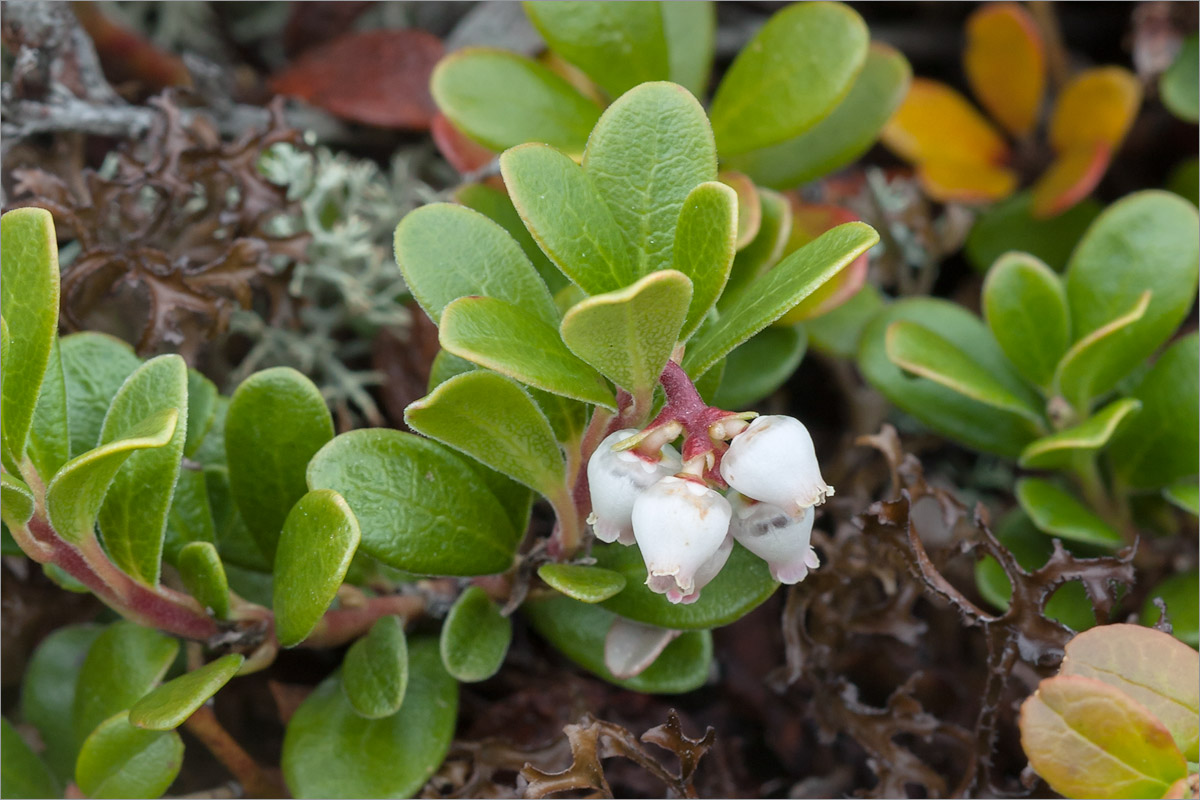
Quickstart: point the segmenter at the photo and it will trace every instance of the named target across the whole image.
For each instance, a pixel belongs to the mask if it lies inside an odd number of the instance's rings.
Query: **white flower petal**
[[[668,444],[661,449],[661,461],[653,462],[632,451],[613,452],[613,446],[638,432],[635,428],[612,433],[601,442],[589,461],[587,471],[593,511],[588,520],[593,524],[596,537],[603,542],[617,541],[627,545],[634,543],[631,516],[634,502],[642,490],[668,475],[672,475],[681,469],[681,461],[677,452]]]
[[[700,571],[724,543],[728,531],[731,511],[728,501],[716,491],[694,481],[671,476],[662,479],[639,495],[634,505],[632,519],[635,536],[648,571],[647,584],[656,593],[667,593],[673,589],[683,597],[696,591],[696,578]]]
[[[639,623],[616,616],[605,638],[604,657],[606,667],[617,679],[628,679],[636,676],[652,665],[670,642],[680,635],[680,631],[666,629]]]
[[[810,570],[819,567],[819,560],[810,543],[815,512],[812,507],[805,508],[799,515],[793,516],[780,507],[768,503],[752,502],[736,492],[731,492],[729,498],[733,512],[730,530],[739,543],[768,563],[772,576],[781,583],[794,584],[804,579]]]
[[[721,475],[730,486],[748,497],[775,505],[792,514],[797,514],[805,508],[821,503],[834,492],[822,478],[811,438],[805,426],[795,418],[775,415],[757,417],[747,429],[733,438],[727,452],[723,455],[720,468]]]

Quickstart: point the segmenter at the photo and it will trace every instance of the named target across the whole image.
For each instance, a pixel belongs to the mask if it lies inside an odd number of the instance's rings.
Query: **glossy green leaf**
[[[677,224],[687,196],[701,183],[717,180],[717,156],[712,132],[700,103],[685,88],[665,81],[640,85],[624,94],[605,111],[589,139],[582,166],[614,218],[625,239],[637,278],[672,266]],[[590,8],[607,8],[624,3],[583,3]],[[629,3],[648,9],[657,16],[657,3]],[[562,8],[557,1],[548,5]]]
[[[1200,206],[1200,158],[1193,157],[1184,160],[1176,165],[1169,173],[1165,187],[1170,191],[1186,199],[1194,205]]]
[[[542,142],[572,154],[582,154],[589,133],[600,116],[601,109],[550,69],[532,60],[506,51],[487,48],[466,48],[441,59],[433,73],[429,88],[439,108],[460,131],[489,148],[498,151],[527,142]]]
[[[396,259],[410,291],[433,321],[437,324],[447,304],[461,297],[475,295],[495,297],[521,306],[547,324],[558,324],[558,314],[549,292],[517,241],[499,225],[482,214],[462,206],[445,203],[435,203],[418,208],[405,216],[396,229],[394,240]]]
[[[122,712],[108,719],[89,736],[82,746],[76,767],[75,780],[81,791],[89,798],[126,798],[130,797],[157,798],[165,793],[181,769],[184,746],[179,734],[174,731],[146,730],[133,726],[129,721],[127,712]]]
[[[401,708],[407,691],[408,675],[408,649],[402,621],[397,616],[387,616],[378,620],[367,634],[352,645],[344,659],[341,676],[342,687],[349,704],[360,716],[371,719],[378,719],[390,716]]]
[[[581,440],[587,421],[588,413],[587,406],[581,402],[537,389],[530,388],[529,393],[549,421],[559,442],[572,442]]]
[[[26,444],[57,329],[59,302],[59,270],[56,234],[51,214],[42,208],[26,207],[4,213],[0,219],[0,237],[5,242],[2,275],[0,279],[0,310],[8,330],[9,342],[3,366],[2,412],[0,422],[5,468],[15,475],[24,457]]]
[[[1035,256],[1057,272],[1063,271],[1074,248],[1096,217],[1101,213],[1102,207],[1094,199],[1086,198],[1063,213],[1049,218],[1034,217],[1031,212],[1033,203],[1032,192],[1024,191],[1000,201],[983,212],[972,227],[966,241],[965,252],[967,259],[978,272],[985,273],[1002,254],[1012,251],[1019,251]]]
[[[1037,691],[1022,704],[1020,718],[1021,740],[1031,766],[1055,791],[1069,797],[1137,798],[1162,796],[1174,781],[1187,775],[1187,763],[1164,726],[1143,706],[1122,691],[1096,679],[1067,674],[1041,681]]]
[[[792,5],[775,14],[735,59],[715,93],[710,114],[719,150],[725,158],[779,143],[802,134],[828,116],[849,92],[866,60],[869,36],[866,25],[855,11],[841,3],[817,2]]]
[[[617,1],[603,3],[562,1],[548,2],[534,0],[524,3],[527,16],[554,52],[581,70],[614,98],[645,82],[665,80],[669,75],[669,60],[660,3]]]
[[[693,188],[684,201],[675,230],[672,267],[690,278],[693,286],[692,298],[679,339],[684,342],[696,331],[725,288],[735,256],[737,232],[737,195],[729,186],[718,181],[706,181]],[[687,4],[691,0],[679,0],[679,4]]]
[[[1,718],[0,723],[0,798],[56,798],[62,795],[54,777],[44,763],[34,752],[7,718]]]
[[[475,370],[450,379],[442,384],[430,395],[409,405],[405,411],[405,421],[412,429],[458,450],[545,495],[551,495],[559,491],[565,479],[565,465],[553,431],[546,417],[525,391],[515,381],[486,370]]]
[[[257,541],[246,525],[237,509],[230,489],[228,469],[222,465],[214,464],[205,467],[204,471],[206,487],[213,516],[214,529],[219,554],[226,565],[234,565],[261,572],[271,572],[273,560],[264,554]]]
[[[1142,403],[1142,412],[1116,434],[1109,452],[1114,471],[1126,485],[1137,488],[1161,488],[1190,477],[1193,488],[1200,455],[1200,349],[1200,337],[1193,333],[1172,344],[1160,357],[1132,391],[1131,396]]]
[[[805,133],[777,144],[726,159],[726,165],[745,173],[762,185],[777,189],[790,188],[830,174],[855,161],[871,148],[884,125],[905,98],[911,78],[911,67],[900,52],[885,44],[875,42],[870,45],[862,68],[849,92],[833,110]]]
[[[714,406],[729,409],[745,408],[764,399],[778,389],[797,369],[807,349],[807,336],[803,327],[798,325],[785,327],[769,327],[738,347],[728,355],[720,387],[712,401]]]
[[[721,573],[704,588],[699,599],[691,605],[669,603],[664,596],[653,593],[645,584],[646,569],[638,547],[613,544],[595,546],[593,553],[598,566],[619,573],[627,579],[627,586],[622,592],[601,603],[603,607],[629,619],[646,624],[680,630],[691,630],[718,627],[732,622],[748,613],[767,599],[779,585],[770,576],[766,563],[737,544]]]
[[[312,489],[329,488],[343,495],[361,526],[361,550],[390,566],[419,574],[476,575],[502,572],[510,567],[523,531],[516,531],[499,501],[483,484],[469,462],[439,443],[394,430],[370,429],[339,435],[316,455],[309,464],[308,481]]]
[[[192,542],[183,546],[180,551],[177,566],[180,577],[186,589],[202,607],[209,609],[217,619],[227,619],[230,610],[229,587],[227,577],[215,545],[209,542]]]
[[[1053,484],[1037,478],[1023,478],[1016,483],[1016,496],[1022,508],[1038,528],[1047,534],[1069,540],[1111,548],[1116,548],[1126,544],[1120,534],[1086,507],[1072,495]]]
[[[1159,91],[1163,103],[1176,117],[1194,123],[1200,120],[1200,44],[1197,34],[1194,33],[1184,39],[1182,46],[1171,65],[1161,76],[1159,82]]]
[[[125,431],[123,437],[113,440],[69,461],[55,477],[47,489],[46,502],[49,520],[57,533],[68,542],[78,545],[94,536],[94,525],[109,487],[121,466],[135,451],[163,447],[172,441],[179,415],[175,408],[166,408]]]
[[[1060,675],[1077,675],[1100,680],[1120,690],[1144,706],[1165,725],[1185,758],[1191,761],[1200,760],[1200,656],[1196,651],[1165,633],[1139,625],[1120,623],[1101,627],[1079,634],[1066,644]]]
[[[36,727],[45,746],[42,756],[53,773],[63,782],[72,779],[78,744],[75,735],[72,714],[78,676],[91,645],[104,630],[101,626],[80,624],[62,627],[50,633],[35,650],[27,665],[21,687],[21,713],[24,720]]]
[[[447,306],[440,325],[439,338],[442,347],[460,357],[543,390],[591,403],[616,408],[615,399],[599,373],[569,350],[556,330],[528,314],[523,308],[495,298],[483,297],[463,297]]]
[[[426,638],[413,640],[409,646],[409,680],[404,703],[397,713],[374,721],[358,715],[345,697],[338,674],[325,679],[295,712],[287,727],[283,745],[282,768],[288,786],[295,798],[412,797],[442,764],[454,735],[458,704],[458,685],[442,666],[436,642]]]
[[[720,299],[719,307],[723,312],[735,301],[752,281],[769,271],[781,258],[788,243],[793,223],[793,211],[787,197],[777,192],[759,188],[760,222],[757,233],[752,240],[738,251],[731,268],[728,282]]]
[[[504,181],[515,207],[539,246],[564,274],[590,295],[622,288],[638,278],[637,266],[621,228],[591,176],[564,153],[539,143],[511,148],[500,156],[500,164]]]
[[[713,324],[694,337],[682,364],[690,376],[699,377],[734,348],[780,317],[878,241],[878,236],[874,230],[862,223],[848,223],[829,231],[783,260],[769,272],[748,285],[745,291]]]
[[[569,280],[549,259],[539,247],[525,226],[507,193],[480,183],[463,185],[455,191],[454,197],[457,202],[482,214],[498,224],[516,240],[545,283],[552,295],[569,285]]]
[[[716,15],[716,4],[707,0],[675,0],[658,3],[662,16],[663,29],[667,44],[670,80],[685,87],[698,98],[703,97],[707,88],[715,47]]]
[[[27,445],[27,453],[43,482],[48,482],[70,457],[70,439],[68,423],[66,388],[59,341],[56,336],[53,342],[47,367],[34,412]]]
[[[175,659],[179,646],[178,640],[128,621],[119,621],[109,626],[92,644],[81,667],[72,703],[74,741],[80,744],[102,722],[117,713],[128,709],[160,682]]]
[[[311,633],[336,596],[361,538],[359,523],[347,502],[335,490],[315,489],[299,499],[286,517],[275,556],[273,606],[277,639],[283,647],[290,647],[300,643]]]
[[[285,520],[293,506],[306,493],[305,470],[311,457],[334,437],[333,423],[320,391],[307,377],[287,366],[256,372],[240,384],[231,398],[225,422],[225,445],[231,489],[241,516],[265,555],[272,559]]]
[[[538,568],[538,576],[549,585],[563,594],[576,600],[586,603],[597,603],[612,597],[624,589],[627,583],[626,577],[619,573],[599,567],[556,563],[545,563]]]
[[[1075,342],[1063,357],[1056,369],[1052,388],[1080,412],[1085,412],[1092,399],[1104,393],[1112,375],[1118,371],[1124,342],[1130,337],[1136,326],[1144,317],[1153,298],[1147,290],[1132,307],[1109,322]]]
[[[495,675],[501,668],[512,638],[512,624],[510,619],[502,615],[499,608],[479,586],[470,586],[459,596],[448,614],[441,630],[440,653],[445,669],[457,680],[470,683],[483,681]]]
[[[865,378],[893,404],[935,430],[970,447],[1015,459],[1026,445],[1037,436],[1037,431],[1026,417],[991,407],[929,380],[908,375],[888,358],[885,341],[888,327],[897,320],[914,321],[954,344],[977,364],[997,379],[1012,380],[1011,366],[983,322],[971,312],[950,301],[928,298],[912,298],[893,303],[881,310],[863,331],[858,358],[859,367]],[[1015,382],[1006,388],[1015,393],[1023,390],[1021,383]]]
[[[204,470],[187,464],[181,469],[169,512],[162,556],[170,564],[177,565],[181,547],[192,542],[216,543],[216,528],[207,486],[208,482]]]
[[[129,430],[143,420],[173,410],[179,416],[170,440],[162,446],[133,451],[118,471],[109,486],[98,516],[99,526],[108,555],[124,572],[150,585],[157,584],[160,574],[165,530],[173,493],[178,479],[186,434],[187,392],[187,366],[179,355],[164,355],[147,361],[130,375],[115,397],[102,426],[100,440],[102,446],[126,437]]]
[[[32,492],[24,482],[4,471],[0,476],[0,504],[3,508],[3,523],[12,527],[23,527],[33,515],[35,508],[35,502]]]
[[[1178,639],[1194,648],[1200,647],[1200,573],[1195,568],[1167,577],[1151,588],[1141,611],[1140,620],[1143,625],[1151,626],[1157,622],[1161,612],[1153,601],[1160,597],[1166,605],[1168,618],[1172,626],[1172,634]]]
[[[1200,489],[1195,478],[1182,481],[1164,489],[1162,494],[1170,503],[1190,513],[1194,516],[1200,516]]]
[[[99,445],[103,422],[113,399],[126,380],[142,363],[128,343],[105,334],[88,331],[69,335],[61,339],[60,350],[66,387],[70,440],[70,454],[73,459]]]
[[[214,421],[218,392],[214,383],[196,369],[189,369],[187,379],[187,396],[188,400],[187,419],[187,433],[184,446],[184,456],[191,458],[195,453],[211,429]]]
[[[1135,418],[1142,405],[1139,400],[1126,398],[1112,402],[1080,424],[1034,441],[1022,451],[1019,462],[1021,467],[1032,469],[1066,468],[1079,453],[1092,453],[1105,447],[1124,423]]]
[[[805,323],[811,345],[815,350],[845,359],[853,359],[857,353],[866,326],[884,305],[880,291],[867,282],[854,296],[840,306]]]
[[[950,389],[981,404],[1027,418],[1033,426],[1042,423],[1035,398],[1030,391],[1014,391],[1020,380],[1014,375],[1008,381],[998,378],[950,341],[919,323],[907,320],[898,320],[889,325],[885,334],[885,347],[888,358],[901,369]]]
[[[1196,207],[1175,195],[1158,190],[1133,193],[1110,206],[1092,225],[1070,258],[1066,284],[1074,337],[1076,343],[1132,309],[1146,290],[1152,293],[1145,314],[1109,344],[1104,366],[1092,381],[1092,396],[1101,395],[1163,344],[1185,318],[1194,301],[1200,257],[1200,228]]]
[[[678,694],[698,689],[707,681],[712,661],[711,633],[706,630],[685,632],[668,645],[651,666],[634,677],[622,680],[615,678],[605,665],[604,650],[606,634],[617,616],[607,609],[561,596],[525,602],[521,610],[539,634],[575,663],[612,684],[635,691],[654,694]]]
[[[572,352],[613,382],[637,397],[648,397],[679,339],[680,331],[692,297],[692,284],[685,275],[672,269],[650,274],[625,289],[590,297],[573,306],[564,317],[560,328],[562,340]]]
[[[237,653],[226,655],[182,675],[156,688],[133,705],[129,712],[129,722],[139,728],[163,731],[177,728],[233,678],[244,662],[246,657]]]
[[[984,316],[993,335],[1009,360],[1024,379],[1040,387],[1048,387],[1053,379],[1056,366],[1070,345],[1071,331],[1065,291],[1059,277],[1034,256],[1016,252],[1002,255],[989,270],[983,286],[982,301]]]

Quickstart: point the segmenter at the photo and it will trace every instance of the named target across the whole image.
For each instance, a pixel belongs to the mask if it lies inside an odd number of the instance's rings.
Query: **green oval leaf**
[[[196,452],[211,429],[213,424],[219,395],[215,384],[201,373],[194,369],[189,369],[187,377],[187,432],[184,448],[184,456],[191,458]]]
[[[1120,358],[1123,340],[1127,339],[1134,327],[1144,316],[1151,302],[1151,292],[1143,293],[1137,302],[1124,313],[1075,342],[1057,365],[1052,388],[1078,410],[1085,413],[1093,399],[1106,391],[1104,387],[1114,369],[1115,360]]]
[[[2,273],[0,277],[0,311],[9,332],[9,343],[3,365],[2,412],[0,419],[5,469],[14,474],[19,474],[34,413],[56,335],[59,305],[59,271],[57,241],[52,215],[44,209],[30,207],[16,209],[0,215],[0,237],[5,243]]]
[[[29,660],[21,686],[21,713],[24,720],[36,727],[45,746],[42,756],[47,764],[61,782],[72,780],[79,743],[76,738],[72,714],[77,683],[83,663],[92,644],[105,629],[97,625],[69,625],[52,632],[42,641]]]
[[[81,743],[102,722],[118,712],[126,711],[160,682],[173,662],[179,648],[178,640],[128,621],[119,621],[109,626],[92,644],[81,668],[72,704],[73,729],[76,743]]]
[[[682,366],[694,378],[700,376],[734,348],[779,318],[878,241],[878,234],[867,225],[860,223],[847,223],[832,229],[787,257],[767,273],[750,283],[743,294],[723,312],[714,324],[696,335],[685,356]]]
[[[1018,251],[1033,255],[1058,273],[1063,271],[1074,248],[1096,217],[1101,213],[1102,207],[1093,198],[1087,198],[1061,214],[1048,218],[1034,217],[1031,212],[1033,201],[1031,192],[1025,190],[1000,201],[983,212],[972,227],[965,243],[965,254],[972,266],[981,273],[986,272],[1004,253]]]
[[[174,731],[144,730],[130,724],[127,712],[122,712],[104,721],[83,743],[76,766],[75,779],[81,791],[89,798],[126,798],[130,797],[157,798],[164,794],[181,770],[184,746],[179,734]]]
[[[984,283],[982,301],[985,320],[1006,356],[1023,378],[1040,387],[1050,387],[1057,365],[1070,344],[1070,327],[1065,290],[1057,275],[1037,258],[1024,253],[1007,253],[999,258],[988,272]]]
[[[1182,46],[1171,65],[1161,76],[1159,82],[1159,90],[1163,103],[1173,114],[1181,119],[1194,123],[1200,119],[1200,42],[1196,33],[1184,38]]]
[[[186,589],[198,602],[204,608],[211,609],[211,613],[218,619],[228,619],[230,609],[229,586],[225,571],[215,546],[209,542],[191,542],[180,549],[177,567],[182,581]]]
[[[718,308],[723,311],[735,302],[751,282],[765,274],[779,262],[789,241],[793,225],[793,208],[787,197],[775,191],[758,188],[759,223],[757,231],[752,240],[739,249],[731,267],[728,280],[721,295]]]
[[[627,581],[624,575],[616,572],[598,567],[568,564],[546,563],[538,567],[538,576],[549,585],[563,594],[576,600],[586,603],[598,603],[614,596],[625,588]]]
[[[693,286],[692,298],[679,339],[685,342],[697,330],[722,293],[729,278],[736,251],[737,227],[737,194],[731,187],[718,181],[707,181],[694,187],[685,199],[676,225],[672,267],[690,278]]]
[[[105,546],[112,560],[126,573],[150,585],[156,585],[160,576],[166,522],[179,473],[186,435],[187,389],[187,365],[179,355],[164,355],[147,361],[130,375],[115,397],[102,425],[100,441],[102,446],[124,437],[129,429],[143,419],[173,409],[180,416],[170,439],[164,446],[133,451],[118,471],[109,486],[98,516],[98,522]]]
[[[1164,489],[1162,493],[1165,499],[1173,505],[1195,516],[1200,516],[1200,486],[1194,478],[1184,480]]]
[[[1135,399],[1127,398],[1113,402],[1080,424],[1035,441],[1025,448],[1020,457],[1019,463],[1021,467],[1033,469],[1062,468],[1068,466],[1078,453],[1092,453],[1105,447],[1118,429],[1141,409],[1141,403]]]
[[[32,492],[24,482],[8,473],[4,472],[0,474],[0,506],[2,506],[4,524],[14,528],[21,528],[32,518],[35,508],[35,502]]]
[[[533,239],[507,193],[483,184],[465,184],[455,191],[454,200],[484,215],[501,226],[521,247],[526,256],[540,275],[552,295],[570,284],[568,279],[549,259]]]
[[[71,458],[77,457],[96,447],[100,442],[100,433],[106,415],[115,396],[126,380],[142,363],[128,343],[105,334],[87,331],[64,336],[59,344],[66,388]]]
[[[1131,397],[1141,402],[1142,412],[1116,434],[1109,452],[1114,471],[1126,485],[1136,488],[1160,488],[1195,475],[1200,456],[1200,337],[1193,333],[1172,344],[1131,392]],[[1191,486],[1197,485],[1193,477]]]
[[[181,469],[168,515],[164,544],[163,557],[168,563],[178,566],[180,551],[186,544],[193,542],[216,543],[216,531],[205,473],[194,464],[187,464]]]
[[[735,59],[716,91],[712,105],[711,118],[719,150],[724,158],[775,144],[799,135],[824,119],[849,92],[866,60],[869,36],[866,25],[855,11],[840,3],[814,2],[793,5],[775,14]]]
[[[735,545],[732,555],[718,576],[704,588],[699,599],[690,605],[669,603],[664,596],[653,593],[645,584],[646,569],[638,547],[613,544],[596,546],[593,551],[598,566],[621,574],[627,581],[626,589],[600,604],[623,617],[645,624],[679,630],[707,629],[729,624],[748,613],[767,599],[778,586],[769,573],[766,563],[739,545]]]
[[[1016,483],[1016,496],[1022,508],[1038,528],[1047,534],[1069,540],[1111,548],[1123,546],[1125,542],[1121,535],[1069,493],[1044,480],[1033,478],[1024,478]]]
[[[333,489],[345,498],[361,527],[361,550],[390,566],[415,573],[443,575],[475,575],[497,573],[509,569],[522,533],[515,530],[504,508],[483,483],[471,465],[444,445],[399,431],[376,429],[341,434],[324,447],[309,463],[308,480],[310,487]]]
[[[179,727],[198,709],[233,677],[245,662],[245,656],[238,654],[228,654],[159,686],[133,705],[129,712],[129,722],[139,728],[164,731]]]
[[[346,501],[335,490],[317,489],[307,493],[298,500],[285,520],[275,557],[273,606],[277,639],[283,647],[290,647],[300,643],[310,634],[332,602],[343,580],[361,538],[359,524]]]
[[[604,113],[589,138],[582,166],[614,218],[632,256],[634,275],[639,277],[672,266],[677,224],[686,198],[697,185],[717,178],[717,156],[711,128],[699,102],[685,88],[665,81],[639,85],[618,98]],[[658,16],[657,3],[630,3]],[[578,3],[589,8],[612,8],[613,3]],[[561,9],[561,3],[553,2],[548,5]],[[608,51],[610,42],[599,43]],[[612,64],[611,52],[605,58]]]
[[[56,798],[62,795],[54,777],[46,766],[32,750],[6,717],[0,719],[0,798]]]
[[[561,596],[550,597],[526,602],[521,609],[536,631],[571,660],[588,671],[617,686],[639,692],[657,694],[679,694],[697,689],[707,681],[712,659],[711,633],[706,630],[685,632],[670,643],[652,664],[638,675],[625,679],[616,679],[605,665],[604,655],[605,637],[617,616],[604,608]]]
[[[458,702],[458,685],[442,666],[436,642],[429,638],[413,640],[409,648],[409,677],[405,701],[398,712],[378,720],[367,719],[356,713],[346,698],[337,674],[326,679],[299,707],[288,724],[283,745],[282,768],[288,786],[296,798],[412,797],[441,764],[454,735]]]
[[[1194,648],[1200,647],[1200,582],[1200,572],[1194,568],[1168,577],[1156,584],[1149,592],[1140,614],[1140,622],[1144,625],[1151,626],[1159,620],[1160,612],[1154,600],[1159,597],[1165,602],[1173,636]]]
[[[551,147],[538,144],[528,144],[507,150],[500,157],[501,172],[513,203],[537,243],[563,273],[590,295],[624,288],[639,276],[625,236],[592,178],[568,156]]]
[[[554,495],[560,491],[565,480],[566,468],[555,435],[547,418],[526,392],[512,380],[487,370],[473,370],[445,381],[426,397],[408,406],[405,411],[405,422],[416,431],[456,449],[545,495]]]
[[[708,85],[715,45],[716,17],[716,4],[707,0],[681,0],[677,2],[657,2],[663,18],[663,26],[667,44],[670,80],[685,87],[696,97],[703,97]]]
[[[858,358],[859,367],[866,379],[892,403],[933,429],[972,448],[1015,458],[1038,433],[1026,417],[991,407],[929,380],[908,375],[888,358],[885,339],[888,327],[897,320],[914,321],[953,343],[977,364],[995,377],[1011,375],[1011,368],[983,322],[972,313],[952,302],[929,298],[912,298],[896,302],[880,310],[863,331]]]
[[[561,77],[537,62],[506,51],[486,48],[465,48],[442,59],[434,70],[429,88],[440,110],[465,134],[489,148],[498,151],[527,142],[542,142],[575,155],[582,153],[590,132],[600,116],[601,109]]]
[[[287,367],[278,367],[255,373],[240,384],[231,399],[225,422],[225,446],[231,489],[242,518],[267,558],[272,559],[283,524],[293,506],[306,492],[305,469],[311,457],[333,438],[334,430],[330,414],[318,388],[298,371]]]
[[[673,269],[651,273],[625,289],[588,298],[573,306],[564,316],[560,329],[562,340],[572,352],[603,375],[638,398],[648,399],[675,347],[692,297],[692,284],[685,275]]]
[[[769,327],[742,344],[728,355],[720,385],[712,404],[718,407],[729,409],[745,408],[766,398],[778,389],[797,369],[806,351],[808,338],[802,325]]]
[[[396,228],[394,239],[396,261],[411,292],[436,325],[446,306],[460,297],[478,295],[495,297],[521,306],[547,324],[556,326],[559,316],[550,293],[516,240],[500,226],[482,214],[465,207],[446,203],[434,203],[417,209],[406,215]]]
[[[27,448],[28,455],[43,482],[50,480],[71,456],[65,379],[61,356],[60,340],[54,337],[47,368],[39,394],[32,421]]]
[[[906,96],[911,79],[911,68],[902,54],[886,44],[872,42],[861,70],[845,98],[827,115],[806,132],[778,144],[727,158],[725,164],[748,175],[760,184],[776,189],[787,189],[832,173],[853,162],[866,153],[875,142],[884,125]]]
[[[853,359],[858,352],[864,330],[872,318],[878,314],[884,303],[880,291],[867,282],[857,293],[840,306],[804,323],[814,350],[845,359]]]
[[[1092,225],[1072,255],[1067,271],[1066,287],[1075,342],[1080,341],[1133,308],[1145,291],[1152,293],[1146,313],[1110,344],[1105,364],[1091,383],[1092,396],[1099,396],[1149,356],[1168,339],[1189,312],[1196,293],[1200,248],[1200,233],[1196,207],[1176,195],[1158,190],[1133,193],[1110,206]]]
[[[352,645],[344,660],[341,675],[342,688],[349,703],[359,715],[373,720],[390,716],[401,708],[406,694],[408,679],[408,650],[402,622],[397,616],[387,616],[378,620],[367,634]]]
[[[451,353],[545,391],[616,409],[615,399],[599,373],[568,349],[555,329],[530,316],[523,308],[498,299],[486,297],[465,297],[451,303],[443,314],[439,334],[440,344]]]
[[[440,654],[447,671],[457,680],[470,683],[483,681],[495,675],[502,665],[512,638],[512,625],[510,619],[502,615],[499,608],[479,586],[469,586],[457,599],[447,616],[442,628],[440,639]]]

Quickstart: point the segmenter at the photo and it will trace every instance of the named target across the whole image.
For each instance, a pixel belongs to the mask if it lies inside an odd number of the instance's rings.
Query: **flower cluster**
[[[708,408],[672,409],[670,404],[646,430],[627,429],[616,431],[603,440],[589,460],[587,472],[592,503],[590,521],[599,540],[639,546],[648,572],[646,584],[673,603],[692,603],[725,565],[736,541],[767,562],[774,579],[794,585],[820,564],[810,543],[815,507],[834,493],[821,477],[811,437],[802,422],[788,416],[761,416],[746,424],[745,416]],[[687,431],[682,456],[668,443]]]

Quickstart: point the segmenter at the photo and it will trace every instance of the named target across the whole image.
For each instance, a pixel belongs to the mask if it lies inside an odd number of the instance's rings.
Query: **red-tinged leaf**
[[[1073,78],[1063,89],[1057,99],[1051,119],[1049,135],[1050,143],[1059,154],[1100,142],[1106,144],[1115,152],[1131,126],[1142,100],[1141,84],[1133,73],[1121,67],[1110,66],[1086,70]]]
[[[1108,145],[1102,142],[1096,142],[1090,146],[1084,145],[1069,150],[1059,155],[1033,187],[1031,213],[1034,218],[1045,219],[1056,216],[1070,209],[1087,197],[1100,181],[1106,171],[1111,160],[1112,151]]]
[[[372,4],[368,1],[358,0],[311,0],[310,2],[292,3],[289,16],[283,34],[283,45],[285,54],[293,58],[305,50],[322,44],[346,32],[355,20]]]
[[[917,176],[926,192],[934,199],[943,202],[956,202],[966,204],[976,204],[989,203],[1011,195],[1017,189],[1018,179],[1016,173],[1006,167],[980,163],[935,160],[920,164],[917,170]]]
[[[734,189],[738,197],[736,249],[740,250],[748,245],[758,234],[762,219],[762,209],[757,187],[751,179],[743,173],[726,170],[718,174],[718,180]]]
[[[845,303],[860,290],[866,279],[869,261],[868,254],[864,252],[774,324],[779,325],[790,325],[820,316]],[[793,222],[790,235],[784,250],[784,257],[814,240],[823,233],[843,223],[858,221],[858,217],[848,210],[835,205],[802,203],[795,195],[789,193],[788,198],[792,211]]]
[[[457,129],[444,114],[438,112],[431,121],[430,130],[434,142],[442,156],[462,175],[479,169],[492,161],[497,156],[495,152],[472,140]]]
[[[191,75],[180,58],[157,47],[138,34],[115,23],[105,16],[99,3],[75,2],[72,6],[78,20],[93,41],[106,77],[113,83],[136,81],[153,93],[168,87],[192,86]]]
[[[1029,12],[1016,3],[986,3],[971,15],[966,24],[967,41],[964,54],[964,67],[973,92],[980,103],[1004,128],[1016,135],[1028,134],[1037,122],[1046,80],[1046,67],[1044,46],[1036,24]]]
[[[929,79],[915,78],[903,103],[881,132],[881,139],[885,145],[903,159],[916,164],[936,159],[943,162],[970,165],[999,165],[1008,161],[1009,145],[991,123],[961,94],[947,85]]]
[[[430,76],[443,51],[442,42],[430,33],[413,29],[392,29],[347,34],[308,51],[271,80],[271,88],[278,93],[298,97],[345,119],[382,127],[421,130],[428,128],[437,110],[428,88]]]

